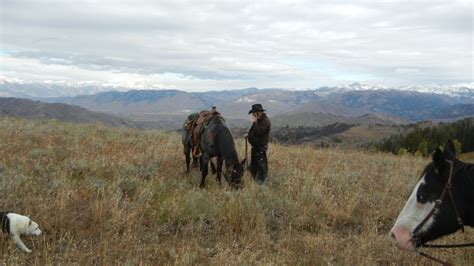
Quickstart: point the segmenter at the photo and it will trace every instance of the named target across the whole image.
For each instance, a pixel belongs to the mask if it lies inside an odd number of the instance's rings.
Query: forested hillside
[[[395,135],[385,140],[377,146],[378,149],[384,151],[389,151],[395,154],[413,153],[420,153],[426,156],[433,152],[437,147],[444,144],[449,139],[456,140],[457,150],[459,152],[470,152],[474,151],[474,118],[468,118],[452,123],[441,123],[435,126],[424,127],[420,125],[414,131],[404,134]]]

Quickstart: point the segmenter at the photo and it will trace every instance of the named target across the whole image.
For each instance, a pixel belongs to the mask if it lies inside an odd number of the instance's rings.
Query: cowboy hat
[[[256,112],[262,112],[267,110],[264,110],[261,104],[254,104],[253,103],[252,108],[248,113],[249,114]]]

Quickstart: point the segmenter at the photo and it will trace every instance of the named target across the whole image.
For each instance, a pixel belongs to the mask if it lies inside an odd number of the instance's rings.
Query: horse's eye
[[[422,202],[423,203],[427,201],[430,195],[428,188],[425,186],[420,186],[417,193],[416,194],[416,198],[418,202]]]
[[[425,189],[421,189],[421,187],[417,194],[417,201],[420,202],[426,202],[429,196],[429,192]]]

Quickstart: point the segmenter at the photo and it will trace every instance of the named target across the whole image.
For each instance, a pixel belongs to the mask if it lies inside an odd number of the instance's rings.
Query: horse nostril
[[[390,233],[391,238],[394,240],[396,240],[396,237],[394,233]]]

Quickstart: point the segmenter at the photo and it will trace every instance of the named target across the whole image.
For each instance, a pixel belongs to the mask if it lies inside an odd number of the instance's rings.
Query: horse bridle
[[[419,237],[419,233],[421,229],[428,221],[431,217],[438,213],[446,195],[448,193],[454,210],[456,215],[457,222],[463,233],[464,231],[464,224],[457,207],[454,198],[451,188],[452,187],[451,182],[452,182],[454,166],[452,160],[446,160],[449,164],[450,167],[448,179],[446,184],[438,199],[435,201],[435,205],[425,218],[416,226],[413,232],[413,238],[415,242],[415,249],[420,248],[452,248],[473,247],[474,243],[452,244],[443,245],[433,244],[427,244],[421,243],[421,239]],[[451,265],[448,263],[443,261],[429,255],[425,253],[418,251],[418,254],[425,257],[435,261],[444,265]]]

